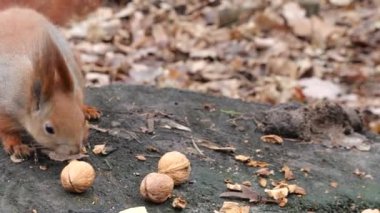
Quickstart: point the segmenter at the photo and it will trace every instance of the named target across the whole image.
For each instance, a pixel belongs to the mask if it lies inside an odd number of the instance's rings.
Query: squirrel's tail
[[[63,25],[69,22],[70,20],[82,17],[95,9],[101,4],[101,0],[0,0],[0,10],[6,9],[10,7],[24,7],[33,9],[46,16],[49,20],[58,25]]]

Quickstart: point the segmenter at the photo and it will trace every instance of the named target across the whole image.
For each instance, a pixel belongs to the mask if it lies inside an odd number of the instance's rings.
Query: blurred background
[[[46,7],[57,24],[63,25],[63,31],[80,59],[88,86],[104,86],[115,82],[129,84],[151,85],[159,87],[171,87],[239,99],[246,101],[276,104],[294,101],[304,103],[311,103],[325,99],[358,109],[362,112],[367,127],[376,133],[380,132],[380,0],[292,0],[107,0],[51,0],[17,0],[41,8]],[[3,0],[3,5],[15,1]]]

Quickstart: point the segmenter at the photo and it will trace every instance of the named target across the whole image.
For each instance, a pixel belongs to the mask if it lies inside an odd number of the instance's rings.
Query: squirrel
[[[96,108],[84,105],[84,81],[78,63],[68,43],[60,31],[52,22],[63,24],[67,21],[68,17],[54,15],[57,11],[44,15],[45,9],[35,7],[37,2],[47,2],[39,0],[2,0],[0,4],[0,138],[6,152],[21,157],[29,156],[33,152],[33,148],[21,142],[21,133],[26,130],[34,139],[38,147],[61,156],[67,156],[79,154],[83,147],[87,138],[88,130],[87,120],[99,117],[101,113]],[[28,7],[14,7],[8,2],[29,2]],[[78,0],[62,0],[50,2],[60,2],[61,6],[64,2],[78,2]]]
[[[71,20],[82,17],[97,8],[102,2],[102,0],[0,0],[0,11],[8,8],[17,6],[18,7],[27,8],[32,9],[42,14],[46,17],[53,23],[59,25],[65,25]]]

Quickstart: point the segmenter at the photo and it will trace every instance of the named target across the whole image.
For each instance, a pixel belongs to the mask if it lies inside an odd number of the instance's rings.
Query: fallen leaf
[[[311,168],[309,167],[303,167],[299,170],[306,173],[310,173],[311,172]]]
[[[246,162],[250,160],[250,157],[249,156],[241,155],[235,155],[235,160],[243,162]]]
[[[347,6],[351,4],[353,0],[329,0],[330,3],[336,6]]]
[[[126,209],[125,210],[118,212],[121,213],[148,213],[145,207],[143,206],[139,206],[141,207],[137,207]]]
[[[148,114],[146,121],[147,123],[147,130],[146,132],[150,134],[154,133],[155,126],[154,128],[154,126],[155,122],[154,124],[154,119],[152,114]]]
[[[213,112],[216,111],[216,108],[214,104],[209,103],[205,103],[203,106],[204,109],[209,112]]]
[[[226,184],[234,184],[234,182],[230,179],[225,179],[224,182]]]
[[[336,188],[338,187],[338,183],[335,181],[331,181],[330,184],[331,187]]]
[[[45,171],[49,168],[45,165],[40,165],[39,168],[40,170]]]
[[[304,78],[298,81],[298,82],[303,88],[303,93],[306,97],[318,99],[323,99],[325,98],[329,100],[333,100],[337,99],[340,95],[344,93],[344,92],[343,88],[339,85],[330,81],[321,79],[316,77],[311,77],[313,78]]]
[[[260,137],[261,140],[268,143],[278,144],[282,144],[283,142],[283,141],[282,137],[281,137],[277,135],[272,134],[270,135],[265,135]]]
[[[258,169],[255,173],[257,175],[261,176],[266,177],[270,175],[274,175],[274,170],[270,170],[269,168],[260,168],[262,169]]]
[[[227,183],[226,185],[227,189],[231,190],[232,191],[242,191],[242,186],[241,185],[236,183],[234,184]]]
[[[284,165],[281,170],[283,172],[284,172],[285,179],[288,180],[294,180],[295,178],[294,174],[293,173],[287,165]]]
[[[289,193],[289,189],[286,187],[281,187],[283,188],[266,189],[263,190],[267,193],[267,195],[270,197],[276,199],[274,200],[278,200],[282,198],[286,198],[287,197]]]
[[[243,181],[241,184],[248,187],[251,187],[252,185],[250,181]]]
[[[293,31],[297,36],[308,37],[311,35],[312,31],[312,27],[311,22],[306,16],[306,12],[298,3],[294,2],[289,2],[285,4],[284,4],[282,13],[286,20],[288,25],[290,26]]]
[[[98,155],[102,153],[105,148],[106,145],[105,144],[101,144],[99,145],[95,145],[92,151],[93,153]]]
[[[235,152],[236,148],[234,147],[228,146],[224,147],[220,146],[217,144],[208,140],[200,140],[196,141],[199,145],[204,147],[215,151],[226,152]]]
[[[288,201],[288,199],[286,198],[281,198],[277,200],[280,207],[285,207]]]
[[[265,163],[267,162],[252,160],[250,158],[250,161],[249,159],[247,163],[246,161],[246,165],[250,167],[258,167],[262,168],[267,167],[271,164]]]
[[[295,184],[292,184],[288,185],[284,185],[289,189],[289,193],[291,193],[299,195],[306,195],[306,193],[305,189]]]
[[[267,179],[262,177],[259,177],[258,182],[261,187],[265,188],[267,185]]]
[[[378,209],[366,209],[361,212],[362,213],[380,213],[380,210]]]
[[[353,173],[354,174],[361,178],[363,178],[366,174],[366,172],[362,171],[357,168],[356,168]]]
[[[172,207],[178,209],[182,209],[186,208],[187,202],[183,197],[178,197],[174,199],[172,203]]]
[[[380,134],[380,120],[376,121],[373,121],[369,123],[370,130],[374,133],[376,134]]]
[[[250,208],[249,206],[245,206],[235,202],[231,202],[227,201],[223,203],[223,205],[219,211],[221,213],[248,213],[250,212]]]
[[[151,146],[149,146],[145,149],[150,152],[158,153],[159,152],[158,148],[155,147],[150,145]]]
[[[220,195],[221,198],[238,198],[242,199],[249,200],[249,202],[257,203],[257,202],[261,201],[261,198],[259,194],[250,188],[246,186],[242,185],[242,190],[241,192],[237,192],[231,191],[225,192],[221,194]]]
[[[109,145],[103,144],[98,144],[100,145],[95,145],[92,151],[94,154],[99,155],[107,155],[116,150],[117,149]]]
[[[140,161],[146,161],[146,157],[143,155],[137,155],[135,156],[137,160],[138,159]]]
[[[168,119],[161,119],[159,120],[162,127],[169,129],[176,129],[189,132],[192,132],[192,130],[188,127],[178,123],[172,120]]]

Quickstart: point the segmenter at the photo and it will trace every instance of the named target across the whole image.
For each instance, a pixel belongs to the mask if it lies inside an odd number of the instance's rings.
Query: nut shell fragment
[[[174,185],[178,185],[187,181],[189,177],[191,171],[191,167],[190,162],[185,155],[177,151],[173,151],[165,154],[161,157],[158,163],[158,172],[161,173],[165,174],[169,176],[174,180]]]
[[[187,202],[184,198],[180,197],[178,197],[174,199],[172,203],[172,207],[178,209],[184,209],[186,207],[187,203]]]

